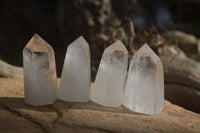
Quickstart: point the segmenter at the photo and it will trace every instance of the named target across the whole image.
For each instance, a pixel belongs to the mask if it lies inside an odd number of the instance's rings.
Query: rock
[[[83,37],[81,36],[74,41],[68,46],[64,63],[61,78],[57,96],[60,99],[64,101],[77,102],[88,102],[90,98],[90,90],[91,76],[90,49],[89,45]]]
[[[127,81],[125,89],[124,96],[123,105],[132,110],[136,112],[145,114],[149,114],[151,115],[159,112],[163,109],[164,103],[164,82],[163,67],[162,63],[160,59],[147,44],[144,44],[134,55],[131,60],[129,67]]]
[[[200,114],[194,113],[172,104],[165,100],[165,106],[163,111],[151,116],[139,114],[131,111],[122,106],[115,108],[102,107],[92,102],[82,103],[63,102],[58,100],[52,105],[37,107],[35,107],[25,104],[24,100],[24,96],[23,79],[12,78],[0,78],[0,131],[7,133],[18,132],[22,133],[31,132],[37,132],[54,133],[58,132],[60,133],[64,132],[101,133],[110,133],[115,132],[126,133],[130,132],[141,133],[184,133],[200,133]]]
[[[107,107],[120,107],[123,101],[123,91],[125,86],[128,62],[128,52],[124,45],[121,41],[118,40],[105,49],[103,54],[101,60],[96,77],[94,84],[94,86],[90,93],[90,99],[94,102]]]
[[[24,79],[25,99],[26,103],[31,105],[38,106],[51,104],[55,102],[57,98],[57,88],[58,90],[57,77],[55,61],[55,57],[53,48],[44,40],[37,34],[35,34],[30,40],[24,48],[23,51],[23,61]]]

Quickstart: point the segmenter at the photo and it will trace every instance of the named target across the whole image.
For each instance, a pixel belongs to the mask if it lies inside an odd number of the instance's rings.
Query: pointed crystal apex
[[[32,51],[33,52],[48,52],[49,48],[51,50],[52,49],[50,45],[37,34],[34,34],[34,35],[31,39],[27,44],[24,49],[28,49]]]
[[[133,55],[142,56],[151,57],[154,62],[157,62],[155,61],[159,60],[159,58],[150,47],[146,44],[145,44]]]
[[[84,41],[84,43],[88,43],[87,42],[84,38],[85,37],[81,36],[74,41]]]
[[[121,41],[118,41],[106,48],[103,54],[99,67],[95,81],[93,89],[91,91],[91,100],[103,106],[114,107],[119,107],[122,103],[123,92],[126,79],[127,68],[128,58],[128,53],[126,49]]]
[[[90,51],[88,43],[85,40],[82,36],[81,36],[69,45],[67,51],[65,59],[61,77],[60,84],[58,91],[58,98],[65,101],[78,102],[85,102],[89,101],[90,84],[91,80],[90,55]]]
[[[52,104],[57,98],[56,93],[57,95],[57,79],[55,61],[54,52],[50,45],[45,41],[37,35],[37,38],[35,34],[25,47],[23,51],[23,56],[24,76],[24,81],[25,101],[26,103],[32,105],[36,106],[43,105]]]
[[[158,56],[153,52],[149,46],[145,44],[144,46],[143,46],[136,52],[131,60],[129,68],[127,81],[125,89],[124,98],[123,104],[128,108],[134,111],[145,114],[153,114],[159,112],[163,109],[164,101],[164,80],[162,63]]]
[[[107,52],[111,53],[117,50],[120,51],[125,52],[123,53],[128,54],[128,52],[126,48],[123,43],[119,40],[117,41],[105,49],[105,52]]]
[[[33,37],[36,38],[40,38],[40,37],[36,32]]]
[[[68,46],[69,48],[74,47],[82,47],[86,49],[86,50],[89,49],[89,45],[85,39],[81,36],[74,41]]]

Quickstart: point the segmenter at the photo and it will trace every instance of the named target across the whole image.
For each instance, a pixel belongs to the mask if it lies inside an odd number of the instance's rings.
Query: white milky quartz
[[[163,109],[164,103],[164,85],[163,68],[161,60],[159,58],[152,50],[147,44],[145,44],[135,53],[130,63],[128,74],[127,82],[126,84],[124,98],[123,104],[128,108],[133,111],[145,114],[147,114],[151,115],[161,111]]]
[[[57,78],[55,62],[54,52],[51,46],[40,37],[36,34],[35,34],[28,43],[23,50],[23,56],[24,76],[24,81],[25,101],[26,103],[35,106],[52,104],[57,98],[57,94],[56,96],[58,86],[57,83]]]
[[[61,77],[60,84],[58,91],[58,98],[65,101],[78,102],[85,102],[89,101],[90,88],[91,80],[91,70],[90,55],[90,51],[88,43],[87,43],[83,37],[79,37],[78,39],[71,43],[68,47],[65,59]]]
[[[95,81],[93,89],[91,91],[91,100],[103,106],[114,107],[118,107],[122,104],[123,98],[123,93],[125,85],[126,79],[127,70],[128,58],[128,52],[125,47],[121,41],[116,41],[115,43],[105,49],[99,67]]]

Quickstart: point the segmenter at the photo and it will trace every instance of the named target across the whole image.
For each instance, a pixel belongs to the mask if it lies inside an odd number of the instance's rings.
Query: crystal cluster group
[[[90,100],[106,107],[118,107],[122,105],[133,111],[145,114],[154,114],[161,111],[163,109],[164,99],[164,89],[163,68],[161,60],[159,58],[151,49],[147,44],[143,45],[134,55],[131,60],[127,77],[128,57],[128,52],[127,50],[121,41],[117,41],[105,49],[99,67],[94,84],[94,87],[90,89],[91,79],[90,49],[88,44],[83,37],[80,37],[68,46],[61,76],[59,88],[58,88],[54,51],[49,44],[36,34],[35,34],[24,48],[23,53],[24,77],[25,103],[36,106],[52,104],[57,98],[64,101],[77,102],[86,102]]]

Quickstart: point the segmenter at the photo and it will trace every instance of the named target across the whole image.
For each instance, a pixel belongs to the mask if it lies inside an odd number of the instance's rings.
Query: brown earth
[[[23,79],[0,78],[0,132],[7,133],[41,133],[45,132],[47,133],[64,132],[99,133],[114,132],[127,133],[131,132],[132,133],[200,133],[200,114],[194,113],[172,104],[165,100],[165,106],[163,111],[151,116],[139,114],[131,111],[122,106],[118,108],[111,108],[103,107],[94,103],[90,101],[86,103],[79,103],[65,102],[58,100],[52,105],[37,107],[30,106],[24,103],[24,96]]]

